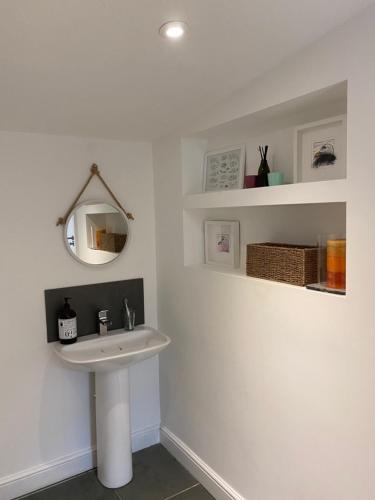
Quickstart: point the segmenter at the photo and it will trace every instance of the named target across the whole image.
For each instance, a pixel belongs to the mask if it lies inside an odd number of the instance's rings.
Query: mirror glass
[[[96,265],[104,264],[112,261],[118,257],[123,250],[127,242],[129,230],[125,214],[119,208],[104,202],[86,202],[76,206],[69,216],[65,225],[64,237],[66,245],[69,251],[76,259],[87,264]]]

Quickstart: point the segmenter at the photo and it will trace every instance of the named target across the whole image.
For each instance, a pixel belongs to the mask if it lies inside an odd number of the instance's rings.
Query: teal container
[[[271,172],[269,173],[268,174],[268,182],[269,186],[271,186],[282,185],[284,182],[284,176],[283,172]]]

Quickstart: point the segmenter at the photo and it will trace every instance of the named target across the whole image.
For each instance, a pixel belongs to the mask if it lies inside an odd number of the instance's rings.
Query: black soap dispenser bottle
[[[71,307],[69,303],[70,297],[64,297],[65,302],[64,305],[58,316],[58,325],[59,339],[62,344],[70,344],[76,342],[77,338],[77,316],[75,311]]]

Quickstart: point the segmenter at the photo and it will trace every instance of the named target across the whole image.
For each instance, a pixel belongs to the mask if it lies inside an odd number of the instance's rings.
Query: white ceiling
[[[221,100],[244,86],[254,77],[276,65],[286,57],[351,17],[374,0],[0,0],[0,129],[122,139],[148,140],[164,134],[197,117]],[[189,36],[178,42],[171,42],[158,36],[158,27],[168,19],[182,19],[190,25]]]

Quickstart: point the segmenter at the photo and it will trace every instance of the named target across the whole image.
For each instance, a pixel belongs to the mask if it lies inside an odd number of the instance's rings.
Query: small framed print
[[[346,115],[341,115],[332,118],[306,124],[295,129],[294,140],[294,182],[308,182],[346,178]]]
[[[204,224],[205,240],[205,263],[225,266],[234,268],[239,267],[239,221],[222,221],[206,220]]]
[[[204,162],[203,191],[216,191],[236,189],[243,189],[245,162],[245,145],[239,145],[205,153]]]

